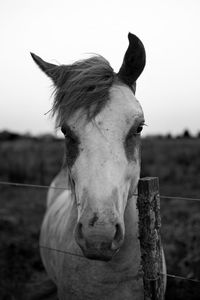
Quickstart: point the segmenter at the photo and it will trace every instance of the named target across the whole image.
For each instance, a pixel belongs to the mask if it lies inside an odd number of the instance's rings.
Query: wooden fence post
[[[145,300],[164,300],[164,283],[162,266],[162,254],[160,232],[161,223],[160,210],[159,187],[159,181],[157,177],[147,177],[139,180],[138,189],[138,196],[137,205],[139,213],[139,236],[141,252],[141,260],[143,273],[144,295]]]

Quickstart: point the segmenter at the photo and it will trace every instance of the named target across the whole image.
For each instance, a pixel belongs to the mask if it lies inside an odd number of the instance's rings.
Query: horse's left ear
[[[122,81],[126,84],[130,86],[135,90],[136,81],[142,72],[145,66],[146,60],[146,55],[144,46],[138,37],[133,34],[129,33],[128,36],[129,41],[129,45],[124,57],[122,65],[117,75],[120,79]]]
[[[60,66],[49,63],[45,61],[38,56],[33,53],[30,53],[32,57],[35,62],[44,73],[52,79],[55,85],[57,84],[58,79],[60,71]]]

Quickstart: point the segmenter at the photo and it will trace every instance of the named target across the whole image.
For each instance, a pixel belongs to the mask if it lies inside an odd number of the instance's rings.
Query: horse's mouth
[[[107,262],[111,260],[116,255],[119,250],[120,249],[113,250],[107,249],[97,249],[93,248],[89,249],[82,248],[82,251],[85,257],[92,260],[104,261]]]

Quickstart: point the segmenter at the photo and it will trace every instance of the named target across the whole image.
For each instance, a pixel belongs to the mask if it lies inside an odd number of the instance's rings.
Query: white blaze
[[[102,211],[106,209],[113,209],[118,211],[118,214],[123,215],[126,204],[129,189],[131,184],[136,186],[140,170],[139,156],[137,150],[135,153],[134,161],[128,161],[124,147],[124,142],[131,127],[136,123],[143,121],[143,113],[140,105],[133,93],[127,86],[121,85],[114,85],[110,91],[110,99],[103,110],[97,115],[95,119],[90,122],[86,122],[86,117],[79,112],[68,122],[69,126],[73,129],[80,140],[80,152],[71,170],[76,186],[76,193],[77,199],[80,203],[79,210],[79,216],[84,209],[88,205],[95,210]]]

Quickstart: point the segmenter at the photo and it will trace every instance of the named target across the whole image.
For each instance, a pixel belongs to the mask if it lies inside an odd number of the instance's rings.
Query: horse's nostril
[[[123,239],[123,234],[122,229],[120,225],[121,224],[117,224],[116,226],[116,230],[114,238],[114,241],[119,242]]]
[[[123,237],[124,239],[123,232],[122,228],[120,224],[117,224],[116,226],[116,230],[115,235],[113,241],[111,245],[111,249],[114,250],[115,250],[119,249],[123,242]]]

